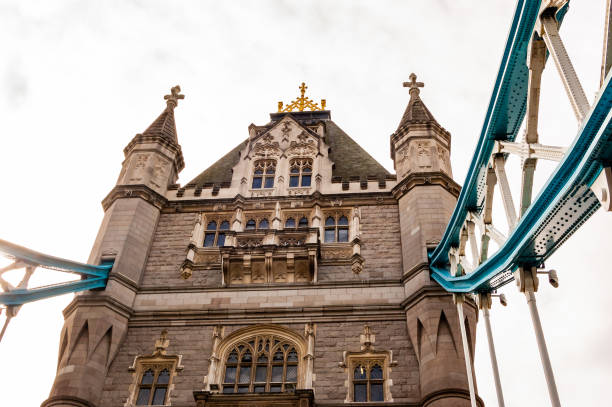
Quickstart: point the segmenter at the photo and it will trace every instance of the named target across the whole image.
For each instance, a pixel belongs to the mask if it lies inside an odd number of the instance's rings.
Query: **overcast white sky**
[[[0,154],[0,237],[49,254],[86,262],[103,214],[100,202],[113,186],[123,159],[122,149],[137,132],[142,132],[165,107],[162,97],[174,84],[180,84],[186,97],[176,110],[177,126],[186,164],[179,181],[184,184],[246,137],[249,123],[264,124],[280,99],[287,102],[296,97],[300,82],[307,82],[312,99],[326,98],[334,120],[389,170],[394,171],[389,156],[389,135],[395,130],[409,97],[401,85],[412,71],[426,84],[420,95],[441,124],[452,133],[452,162],[456,181],[463,183],[485,112],[516,2],[508,0],[336,1],[14,1],[0,0],[0,116],[3,122]],[[562,402],[567,406],[609,406],[609,382],[612,375],[610,300],[605,288],[612,282],[608,258],[612,215],[600,211],[546,264],[558,270],[562,286],[556,290],[543,282],[537,297]],[[24,306],[10,326],[0,347],[2,393],[0,404],[8,406],[37,406],[47,397],[55,372],[62,311],[71,295]],[[506,309],[496,305],[491,313],[507,406],[541,406],[550,405],[525,299],[510,285],[504,288],[510,303]],[[561,32],[590,102],[598,89],[605,0],[585,0],[572,3]],[[551,61],[545,72],[542,88],[541,142],[568,146],[578,127]],[[475,362],[479,393],[488,405],[497,405],[483,324],[479,325]],[[53,272],[42,271],[34,282],[45,283],[58,279]],[[540,185],[553,167],[545,163],[537,181]]]

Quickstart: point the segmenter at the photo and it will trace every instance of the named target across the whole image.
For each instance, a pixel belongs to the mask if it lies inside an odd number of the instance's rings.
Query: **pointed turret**
[[[165,203],[168,185],[174,183],[184,165],[181,150],[177,140],[174,118],[174,109],[181,98],[179,86],[174,86],[170,95],[166,95],[167,106],[163,112],[144,133],[136,135],[124,150],[125,158],[117,184],[102,202],[105,212],[102,223],[88,261],[92,264],[98,264],[103,261],[113,262],[113,267],[105,289],[97,292],[85,292],[75,297],[64,313],[65,319],[63,342],[66,350],[60,353],[57,375],[49,398],[42,405],[46,407],[57,406],[100,406],[104,381],[111,364],[125,339],[128,328],[128,318],[133,312],[134,299],[143,275],[145,264],[153,239],[161,209]]]
[[[420,97],[420,89],[424,84],[416,81],[416,74],[410,74],[410,81],[403,84],[409,88],[410,100],[396,132],[391,136],[391,153],[397,173],[398,183],[392,191],[398,202],[400,223],[404,288],[407,298],[419,298],[406,308],[409,335],[417,345],[417,357],[419,361],[420,389],[424,406],[469,406],[467,395],[467,375],[464,360],[455,345],[461,336],[457,322],[457,312],[450,295],[432,280],[429,275],[427,249],[435,247],[440,240],[456,203],[460,188],[452,179],[450,163],[450,133],[440,126]],[[476,309],[466,302],[465,313],[469,326],[476,326]],[[422,336],[429,340],[421,340]]]
[[[420,91],[419,87],[424,87],[423,82],[416,82],[416,76],[414,73],[409,76],[411,82],[404,82],[403,87],[410,87],[409,94],[410,92],[410,99],[407,107],[403,115],[397,130],[398,133],[402,128],[411,124],[421,123],[425,123],[429,122],[439,126],[438,122],[436,120],[420,98]]]
[[[171,94],[163,96],[167,105],[165,109],[142,134],[137,134],[124,150],[126,159],[118,184],[143,184],[163,195],[165,194],[168,185],[175,183],[178,178],[178,174],[184,167],[183,155],[178,140],[174,114],[174,110],[180,99],[184,99],[184,95],[180,94],[180,87],[176,86],[171,89]],[[152,154],[152,150],[157,151]]]
[[[420,98],[420,88],[425,84],[416,81],[416,76],[413,72],[410,76],[410,82],[404,82],[403,87],[409,87],[410,99],[396,131],[391,137],[391,157],[394,161],[394,165],[399,181],[411,174],[432,172],[441,173],[452,178],[452,172],[450,164],[450,133],[439,124]]]
[[[174,114],[174,109],[177,105],[179,99],[184,99],[184,95],[180,94],[180,86],[176,86],[171,89],[171,94],[163,96],[168,106],[160,115],[142,134],[146,136],[158,136],[178,143]]]

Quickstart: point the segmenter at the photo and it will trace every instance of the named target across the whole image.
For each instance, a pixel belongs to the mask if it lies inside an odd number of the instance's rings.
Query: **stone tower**
[[[104,381],[109,368],[126,336],[129,320],[134,311],[134,302],[140,286],[144,269],[162,208],[165,204],[168,185],[175,183],[179,173],[184,167],[182,152],[178,142],[174,118],[174,109],[184,96],[179,94],[180,88],[175,86],[170,95],[165,96],[167,107],[157,119],[141,134],[137,134],[124,150],[125,160],[115,187],[102,202],[105,214],[88,262],[94,264],[111,260],[114,265],[105,290],[78,294],[64,312],[65,322],[61,335],[57,375],[49,397],[42,406],[73,406],[86,407],[104,405],[102,397]]]
[[[449,406],[470,405],[465,398],[468,392],[465,362],[463,355],[460,330],[456,307],[451,296],[429,277],[427,250],[435,248],[442,236],[456,203],[460,188],[453,180],[450,162],[451,134],[440,126],[421,99],[419,88],[425,85],[416,81],[416,75],[410,74],[410,81],[403,84],[409,88],[410,100],[396,132],[391,135],[391,154],[399,182],[392,192],[398,201],[403,265],[403,282],[406,294],[405,307],[409,334],[419,362],[420,388],[424,403],[428,406]],[[464,311],[472,355],[474,351],[477,311],[473,303],[465,303]]]
[[[412,78],[409,104],[398,129],[390,139],[397,176],[388,172],[333,121],[324,99],[317,103],[306,96],[306,84],[300,85],[300,96],[287,106],[281,102],[267,124],[248,126],[248,137],[183,187],[175,182],[184,165],[174,122],[174,109],[182,96],[177,86],[166,96],[167,108],[143,134],[137,134],[124,150],[125,158],[117,185],[103,201],[105,216],[90,257],[90,263],[114,262],[106,289],[77,295],[65,311],[56,380],[43,406],[104,407],[150,405],[213,407],[240,405],[298,407],[351,405],[452,406],[470,405],[456,311],[451,298],[429,278],[427,251],[441,237],[460,188],[453,181],[450,166],[450,135],[436,121],[421,101],[416,78]],[[473,349],[476,318],[474,304],[464,304]]]

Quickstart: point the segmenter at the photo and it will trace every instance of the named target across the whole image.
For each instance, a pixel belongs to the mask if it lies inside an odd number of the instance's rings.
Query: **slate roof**
[[[160,136],[176,143],[177,143],[177,134],[174,115],[174,110],[172,106],[168,106],[160,115],[142,134],[146,136],[148,135],[153,136]]]
[[[420,98],[418,90],[415,92],[411,92],[410,100],[401,120],[397,130],[399,130],[406,125],[415,123],[432,122],[436,123],[439,126],[438,122],[436,120]]]
[[[392,175],[338,126],[332,120],[322,120],[325,127],[325,142],[330,148],[329,157],[335,164],[332,173],[332,178],[336,181],[340,180],[344,181],[355,180],[365,180],[369,178],[384,179]],[[232,168],[238,163],[240,150],[247,144],[248,138],[201,173],[189,183],[198,187],[227,184],[232,180]],[[276,121],[278,114],[272,114],[272,120]],[[309,119],[308,124],[312,124]]]

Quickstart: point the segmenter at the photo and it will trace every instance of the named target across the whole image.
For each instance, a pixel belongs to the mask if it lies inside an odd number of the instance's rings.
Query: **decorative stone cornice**
[[[63,311],[64,318],[66,319],[71,314],[81,307],[106,307],[116,312],[127,319],[129,319],[133,313],[133,309],[127,306],[113,298],[104,294],[99,295],[77,295],[68,305]]]
[[[443,172],[424,172],[422,173],[412,173],[398,183],[391,191],[394,197],[398,200],[415,187],[420,186],[433,185],[437,185],[442,187],[452,194],[456,199],[458,196],[462,187],[451,178]]]
[[[105,211],[118,199],[133,198],[139,198],[144,200],[161,210],[168,202],[166,198],[145,185],[118,185],[113,188],[110,193],[106,196],[102,202],[102,205]]]

